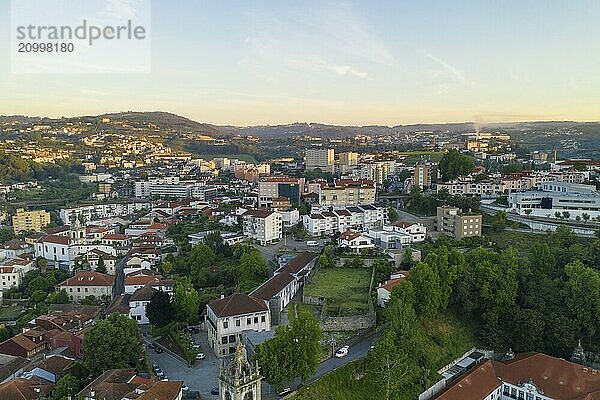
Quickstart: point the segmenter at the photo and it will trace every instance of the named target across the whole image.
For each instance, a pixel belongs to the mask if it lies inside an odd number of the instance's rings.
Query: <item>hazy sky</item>
[[[0,78],[0,114],[64,116],[133,110],[162,110],[181,114],[203,122],[240,125],[284,123],[302,121],[344,124],[389,124],[455,121],[504,121],[550,119],[600,120],[600,1],[503,0],[441,1],[251,1],[155,0],[152,4],[152,70],[151,74],[37,75],[11,75],[9,59],[9,2],[0,0],[0,38]]]

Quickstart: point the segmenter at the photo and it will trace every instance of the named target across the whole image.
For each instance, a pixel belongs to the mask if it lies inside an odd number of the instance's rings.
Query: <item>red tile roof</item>
[[[43,238],[42,237],[42,242],[47,243],[51,243],[64,245],[68,245],[70,241],[69,237],[67,236],[52,235],[48,235]]]
[[[58,285],[56,286],[108,286],[112,287],[114,282],[114,276],[93,271],[83,271],[78,273],[72,277],[67,279]]]
[[[251,296],[235,293],[221,299],[214,300],[207,305],[219,318],[223,317],[254,313],[268,310],[266,303],[262,300]]]

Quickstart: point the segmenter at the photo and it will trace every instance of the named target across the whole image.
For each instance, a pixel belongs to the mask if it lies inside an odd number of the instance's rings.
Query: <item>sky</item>
[[[24,114],[57,117],[125,111],[169,111],[206,123],[239,125],[278,124],[300,121],[350,125],[384,124],[390,125],[426,122],[556,120],[600,120],[600,1],[509,0],[372,1],[255,1],[153,0],[151,14],[151,73],[71,74],[12,74],[10,66],[10,6],[7,0],[0,2],[0,39],[0,65],[0,115]],[[117,3],[129,0],[109,0]]]

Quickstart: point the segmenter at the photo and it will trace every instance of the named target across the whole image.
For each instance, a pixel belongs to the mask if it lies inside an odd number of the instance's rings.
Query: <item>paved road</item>
[[[319,246],[309,246],[306,244],[308,239],[304,239],[301,241],[296,241],[291,235],[287,235],[287,240],[282,239],[279,243],[265,246],[255,245],[255,247],[259,250],[265,261],[270,262],[281,252],[290,251],[302,251],[319,252],[321,251],[326,240],[321,238],[319,241]]]
[[[218,396],[210,394],[211,389],[218,386],[218,376],[220,361],[212,352],[208,346],[206,332],[201,332],[194,336],[196,342],[201,343],[205,352],[206,359],[198,361],[193,367],[189,367],[180,360],[165,352],[158,354],[151,349],[147,349],[149,359],[157,364],[164,372],[169,380],[181,380],[192,391],[198,391],[204,399],[217,400]],[[367,355],[371,345],[377,339],[377,335],[373,335],[350,347],[347,357],[341,359],[335,358],[327,359],[319,365],[315,374],[309,378],[308,382],[312,382],[340,367]],[[263,392],[266,398],[277,398],[275,388],[263,382]],[[296,389],[300,381],[286,385]]]

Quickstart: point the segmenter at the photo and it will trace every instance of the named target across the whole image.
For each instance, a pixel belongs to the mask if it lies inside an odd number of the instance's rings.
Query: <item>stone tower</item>
[[[258,364],[253,365],[248,361],[245,348],[240,337],[238,340],[235,356],[232,360],[224,360],[220,369],[219,380],[219,400],[261,400],[261,383],[262,377],[260,376]]]
[[[574,349],[571,356],[570,361],[583,365],[586,365],[586,357],[585,352],[582,346],[581,345],[581,340],[579,340],[578,344]]]

